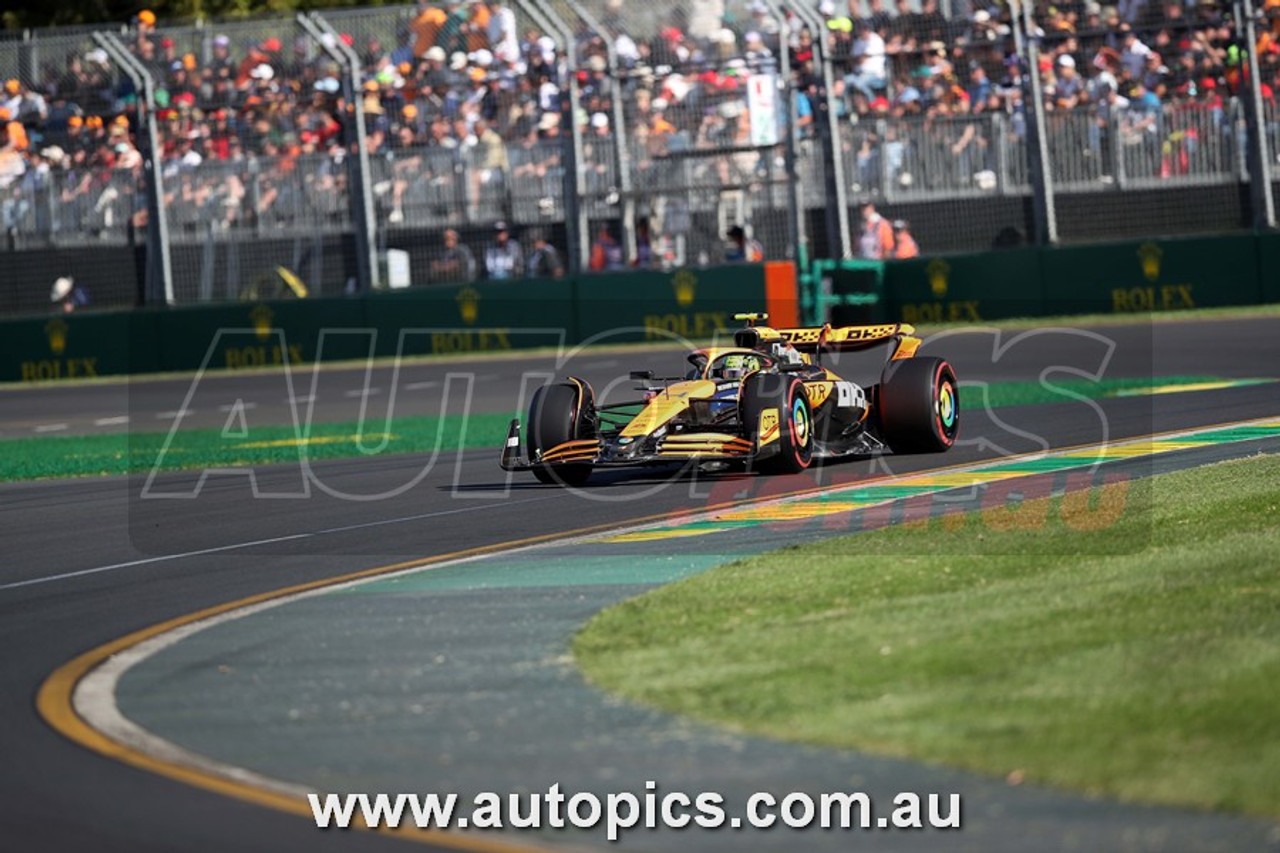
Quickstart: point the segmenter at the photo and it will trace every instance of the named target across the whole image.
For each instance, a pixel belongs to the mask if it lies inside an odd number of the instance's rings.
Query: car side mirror
[[[654,376],[653,371],[630,371],[630,380],[651,380]]]

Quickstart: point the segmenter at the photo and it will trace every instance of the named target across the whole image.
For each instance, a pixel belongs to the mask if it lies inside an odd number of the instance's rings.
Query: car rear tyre
[[[812,461],[814,445],[814,426],[812,412],[803,381],[791,375],[765,373],[748,376],[742,387],[742,416],[748,432],[758,448],[769,436],[760,434],[761,414],[772,407],[778,410],[778,452],[759,461],[756,467],[763,473],[798,473],[808,468]]]
[[[543,453],[569,441],[593,437],[594,429],[591,415],[595,406],[590,389],[585,383],[560,383],[539,388],[532,399],[529,412],[528,446],[532,457],[537,458]],[[531,471],[541,483],[575,486],[583,485],[589,479],[592,469],[591,464],[570,463],[549,465],[535,465]]]
[[[877,407],[882,436],[895,453],[934,453],[946,451],[955,444],[959,423],[959,404],[958,385],[954,371],[948,362],[939,358],[923,357],[892,362],[886,367],[879,390]]]

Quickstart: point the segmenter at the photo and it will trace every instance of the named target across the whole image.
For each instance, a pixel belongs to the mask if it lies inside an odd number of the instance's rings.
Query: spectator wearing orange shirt
[[[419,4],[422,11],[413,21],[410,26],[415,36],[415,41],[413,51],[417,57],[423,57],[427,51],[436,45],[439,32],[447,20],[448,16],[447,11],[424,0]]]
[[[918,257],[920,253],[918,246],[910,231],[909,222],[900,219],[893,222],[894,241],[893,258],[898,259],[908,259]]]
[[[857,244],[857,252],[859,257],[870,260],[885,260],[893,257],[894,243],[893,231],[890,223],[879,214],[872,202],[866,201],[860,205],[862,223]]]
[[[7,147],[18,152],[26,152],[29,147],[29,142],[25,128],[21,122],[15,120],[7,108],[0,108],[0,126],[6,129]]]

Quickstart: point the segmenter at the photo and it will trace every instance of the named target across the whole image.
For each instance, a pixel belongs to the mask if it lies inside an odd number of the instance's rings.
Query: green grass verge
[[[111,434],[6,440],[0,443],[0,481],[123,474],[149,471],[158,463],[159,470],[297,463],[304,453],[311,460],[347,458],[396,453],[430,453],[435,449],[449,451],[474,447],[493,447],[496,454],[505,436],[512,414],[473,414],[464,427],[461,417],[430,418],[420,417],[395,419],[389,432],[382,421],[373,420],[361,435],[358,422],[314,424],[304,448],[292,427],[260,427],[241,437],[224,437],[220,429],[180,430],[166,450],[167,433]]]
[[[159,461],[159,470],[176,470],[220,466],[245,466],[297,462],[301,451],[291,426],[256,427],[250,437],[227,439],[216,429],[183,430],[162,458],[161,452],[168,433],[98,434],[0,440],[0,482],[44,478],[110,475],[149,471]],[[361,440],[358,422],[315,424],[306,451],[310,459],[357,458],[375,453],[429,452],[439,444],[440,450],[498,447],[505,436],[511,414],[473,414],[464,436],[461,417],[419,417],[394,419],[388,435],[382,422],[375,419],[365,429],[375,433]],[[1100,398],[1162,386],[1194,385],[1213,381],[1213,377],[1179,376],[1173,377],[1107,380],[1097,383],[1075,380],[1055,380],[1056,391],[1035,382],[995,383],[986,386],[987,404],[992,407],[1067,402],[1062,390],[1085,397]],[[968,406],[983,405],[978,399],[969,398]]]
[[[901,526],[740,561],[641,596],[598,614],[575,639],[573,652],[591,683],[640,702],[771,737],[921,759],[1118,798],[1271,815],[1280,814],[1280,580],[1275,556],[1280,547],[1280,457],[1226,463],[1129,483],[1126,510],[1112,526],[1084,534],[1063,524],[1050,501],[1049,525],[1001,533],[973,521],[944,532]],[[1093,555],[1081,557],[1083,534]]]

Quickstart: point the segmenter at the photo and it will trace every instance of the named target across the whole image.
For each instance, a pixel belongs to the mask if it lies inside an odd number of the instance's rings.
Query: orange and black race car
[[[737,465],[766,473],[799,473],[816,460],[879,453],[937,453],[951,448],[957,436],[959,404],[956,374],[945,359],[915,356],[921,341],[906,324],[776,329],[756,324],[768,319],[766,314],[737,314],[747,325],[733,334],[734,347],[696,350],[687,357],[691,367],[683,378],[655,379],[651,371],[633,372],[631,378],[642,382],[642,400],[599,406],[589,383],[574,377],[541,387],[533,396],[523,442],[520,420],[512,420],[500,462],[504,470],[531,471],[541,482],[583,485],[596,467],[686,463],[711,468]],[[882,349],[878,381],[865,387],[843,379],[823,365],[824,354],[859,352],[871,354]]]

